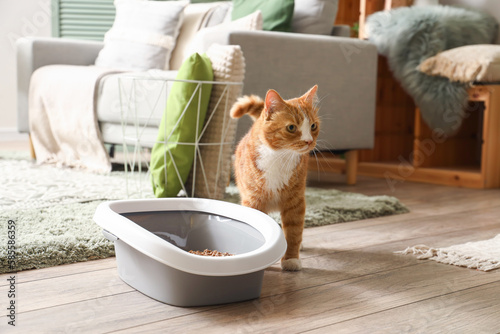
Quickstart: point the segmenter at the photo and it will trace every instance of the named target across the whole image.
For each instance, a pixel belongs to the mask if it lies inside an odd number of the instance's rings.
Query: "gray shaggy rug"
[[[498,25],[495,19],[487,14],[465,9],[447,6],[414,6],[398,8],[387,12],[378,12],[368,17],[367,22],[367,30],[370,40],[377,46],[379,53],[387,57],[389,66],[395,77],[414,100],[416,104],[420,109],[424,120],[433,129],[440,129],[443,134],[450,135],[458,130],[466,114],[464,110],[467,103],[467,85],[462,83],[450,82],[447,78],[427,75],[420,72],[417,68],[422,61],[442,51],[465,45],[478,44],[488,44],[494,41],[497,33]]]

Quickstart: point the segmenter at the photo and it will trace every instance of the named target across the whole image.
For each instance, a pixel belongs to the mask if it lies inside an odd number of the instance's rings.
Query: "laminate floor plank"
[[[49,333],[57,329],[58,323],[46,323],[40,326],[52,314],[58,314],[68,322],[64,327],[73,330],[84,328],[91,332],[104,332],[122,329],[128,331],[142,330],[143,324],[147,331],[155,332],[164,327],[170,330],[172,318],[189,315],[193,317],[193,322],[199,322],[198,317],[204,318],[203,312],[214,312],[214,309],[229,306],[219,306],[199,308],[179,308],[159,303],[133,290],[132,291],[114,294],[103,297],[83,300],[21,313],[19,317],[24,329],[39,329]],[[364,282],[363,277],[369,280],[376,273],[380,275],[397,270],[408,270],[408,267],[425,263],[412,256],[397,255],[386,249],[403,249],[406,241],[399,241],[389,244],[372,246],[359,250],[328,254],[304,259],[304,271],[297,273],[282,273],[277,265],[266,270],[261,298],[250,302],[233,304],[235,306],[246,304],[247,311],[244,306],[241,314],[250,314],[256,310],[279,306],[271,306],[287,296],[296,292],[330,284],[347,284],[354,279]],[[470,240],[470,234],[465,231],[458,231],[445,236],[449,242],[455,244]],[[476,238],[483,239],[500,232],[500,225],[479,231]],[[485,273],[457,268],[465,272],[480,275]],[[437,242],[443,237],[425,238],[430,242]],[[111,281],[117,273],[108,272]],[[291,304],[300,309],[301,301]],[[440,268],[455,268],[455,267],[439,265]],[[423,241],[417,238],[416,242]],[[247,328],[248,323],[242,327]],[[152,328],[148,326],[160,326]]]
[[[34,292],[29,292],[29,298],[24,305],[27,310],[31,310],[31,304],[38,305],[49,305],[57,301],[51,301],[51,298],[46,298],[44,294],[46,292],[52,297],[56,291],[60,299],[66,291],[69,298],[91,298],[88,293],[81,295],[78,291],[82,290],[89,291],[88,287],[85,283],[88,281],[87,277],[91,277],[95,284],[100,287],[105,286],[109,287],[109,291],[113,291],[112,286],[120,284],[115,279],[109,281],[107,272],[116,270],[109,260],[105,262],[107,269],[96,271],[90,271],[57,277],[55,277],[48,283],[43,279],[26,282],[22,280],[18,280],[18,286],[20,290],[27,289]],[[324,254],[331,254],[348,250],[364,248],[369,246],[373,246],[381,242],[385,244],[394,240],[390,238],[384,238],[380,231],[376,233],[368,229],[361,233],[357,229],[353,230],[359,232],[352,236],[348,232],[352,230],[338,232],[338,236],[330,237],[328,233],[318,234],[311,240],[306,239],[304,243],[305,249],[303,253],[304,262],[309,256],[314,257],[314,261],[322,263],[325,268],[337,267],[336,262],[325,263],[330,257],[321,258],[319,255]],[[456,228],[453,230],[459,230],[463,227],[459,225],[443,224],[446,226]],[[429,236],[432,230],[424,226],[423,230]],[[390,257],[388,261],[391,264],[397,263],[397,259]],[[393,236],[391,229],[383,228],[389,235]],[[343,255],[333,255],[333,259],[341,259]],[[301,273],[292,273],[293,277],[300,277]],[[395,240],[406,240],[409,238],[404,236]],[[68,290],[62,290],[60,286],[72,288]],[[412,230],[411,233],[414,239],[417,234]],[[73,282],[74,280],[78,284],[68,284],[65,282]],[[56,267],[46,271],[54,272]],[[59,268],[59,271],[64,272],[65,268]],[[381,225],[374,225],[378,229]],[[494,220],[486,220],[491,223]],[[88,262],[85,267],[89,268]],[[373,237],[377,235],[379,239]],[[278,275],[282,275],[281,270]],[[332,243],[336,246],[331,247]],[[400,228],[399,231],[405,231]],[[500,221],[496,224],[500,225]],[[449,232],[449,228],[445,231]],[[72,300],[71,302],[79,300]]]
[[[466,270],[451,266],[445,266],[432,262],[423,262],[421,264],[338,282],[301,289],[288,293],[261,298],[258,300],[210,309],[192,316],[181,317],[152,323],[113,333],[129,332],[136,333],[155,333],[168,328],[168,333],[187,333],[203,331],[205,333],[251,333],[255,332],[278,333],[297,333],[322,327],[335,323],[411,304],[431,298],[467,289],[488,283],[499,282],[500,276]]]
[[[465,334],[472,333],[483,334],[500,333],[500,304],[498,300],[498,293],[500,286],[500,281],[490,283],[428,299],[418,302],[350,320],[304,332],[314,334],[325,333],[348,334],[363,334],[368,332],[375,334],[408,333],[448,333]]]
[[[366,247],[378,244],[402,240],[409,240],[426,236],[445,234],[459,230],[477,230],[491,226],[500,225],[500,206],[481,210],[472,211],[474,219],[465,219],[462,213],[421,217],[408,214],[399,215],[397,220],[392,215],[390,220],[383,217],[366,221],[359,221],[348,223],[332,225],[316,228],[305,229],[303,242],[305,248],[314,247],[319,251],[325,253]],[[303,257],[307,257],[307,253],[303,253]]]
[[[7,327],[6,308],[9,273],[0,276],[0,332],[41,333],[169,333],[182,332],[225,333],[312,332],[323,333],[388,333],[405,331],[419,333],[447,332],[460,333],[475,332],[494,333],[499,331],[495,321],[500,318],[500,311],[495,301],[500,294],[500,269],[488,273],[417,259],[411,255],[402,255],[393,253],[418,244],[439,247],[491,238],[500,233],[500,190],[483,190],[465,189],[407,182],[397,184],[393,191],[384,180],[361,177],[355,186],[344,186],[342,177],[338,177],[339,182],[328,184],[315,182],[317,186],[373,195],[394,195],[410,208],[411,213],[306,229],[302,254],[304,270],[297,273],[282,272],[278,263],[266,269],[261,297],[256,300],[238,303],[205,307],[181,308],[163,304],[143,295],[127,285],[118,277],[116,262],[113,258],[16,273],[17,328]]]
[[[5,274],[0,274],[0,287],[5,285],[5,279],[15,274],[18,282],[21,283],[25,283],[33,281],[48,279],[64,276],[95,271],[108,269],[116,267],[116,262],[114,256],[109,258],[100,260],[95,260],[84,262],[68,264],[53,267],[45,268],[42,270],[28,270],[15,273]]]
[[[19,326],[26,333],[101,333],[121,329],[127,329],[145,323],[169,319],[202,311],[204,309],[175,307],[158,302],[134,290],[132,291],[60,305],[22,313],[18,317]],[[47,321],[55,315],[62,320],[53,322]]]
[[[18,293],[17,303],[22,306],[22,312],[28,312],[32,310],[51,307],[56,305],[74,303],[74,302],[98,298],[120,293],[132,291],[134,289],[123,283],[116,273],[116,268],[82,273],[70,275],[63,275],[47,280],[40,280],[17,284],[16,289]],[[7,310],[3,307],[0,311],[0,316],[7,315]]]

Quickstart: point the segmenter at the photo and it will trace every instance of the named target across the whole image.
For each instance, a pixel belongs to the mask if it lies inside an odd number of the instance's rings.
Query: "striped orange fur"
[[[239,118],[248,113],[254,120],[254,124],[237,146],[235,154],[235,173],[236,183],[240,192],[242,205],[254,208],[266,213],[278,210],[281,214],[283,231],[287,242],[287,250],[281,262],[282,270],[301,270],[299,252],[302,236],[306,206],[305,199],[306,178],[309,153],[315,147],[320,125],[316,95],[317,85],[300,97],[284,101],[274,89],[267,92],[265,100],[253,95],[240,98],[233,106],[230,113],[233,118]]]

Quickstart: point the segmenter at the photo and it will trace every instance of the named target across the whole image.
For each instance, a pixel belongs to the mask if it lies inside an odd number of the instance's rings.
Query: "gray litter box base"
[[[116,240],[115,245],[116,258],[119,276],[126,283],[149,297],[171,305],[184,307],[201,306],[220,304],[243,301],[258,298],[261,292],[264,270],[257,271],[252,273],[233,276],[207,276],[193,274],[181,271],[163,264],[139,252],[121,240]]]

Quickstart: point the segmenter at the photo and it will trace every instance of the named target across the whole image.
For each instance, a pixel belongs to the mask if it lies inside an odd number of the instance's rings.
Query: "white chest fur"
[[[285,149],[279,150],[274,150],[265,145],[261,145],[258,149],[259,155],[257,162],[258,168],[263,171],[264,176],[268,190],[272,191],[276,191],[287,185],[291,177],[295,171],[301,155],[294,151]]]

